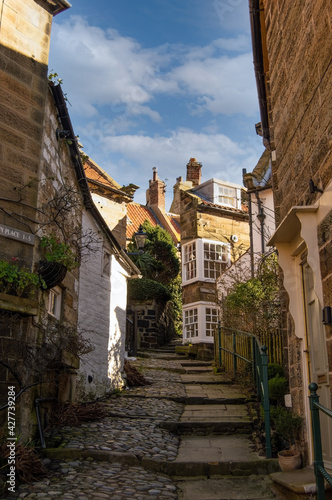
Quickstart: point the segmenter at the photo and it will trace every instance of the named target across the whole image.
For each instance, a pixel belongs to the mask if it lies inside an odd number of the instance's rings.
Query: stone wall
[[[79,314],[78,321],[84,338],[93,344],[94,349],[82,357],[78,375],[78,399],[91,399],[103,396],[110,391],[123,387],[122,375],[124,358],[126,318],[126,273],[113,256],[105,264],[104,252],[111,256],[112,252],[107,241],[100,234],[94,249],[81,264],[79,290]],[[97,233],[97,227],[91,215],[86,211],[83,216],[83,229]]]
[[[93,191],[92,196],[95,204],[111,230],[115,238],[116,238],[122,249],[126,249],[126,240],[127,218],[127,201],[125,201],[107,198],[105,195],[94,192]]]
[[[137,349],[143,351],[146,349],[152,349],[160,347],[169,341],[172,333],[165,328],[165,326],[161,320],[162,315],[165,310],[165,305],[152,300],[143,302],[131,301],[130,308],[134,313],[135,319],[135,324],[137,339]]]
[[[330,121],[332,112],[331,92],[332,87],[331,44],[329,42],[331,34],[331,11],[329,3],[324,0],[311,1],[295,0],[291,2],[280,0],[264,0],[269,64],[268,82],[272,139],[272,147],[276,149],[276,160],[273,170],[273,186],[275,197],[276,220],[278,224],[293,205],[311,205],[318,197],[319,193],[309,194],[309,180],[312,178],[316,186],[325,189],[331,178],[332,166]],[[282,32],[282,44],[280,42]]]

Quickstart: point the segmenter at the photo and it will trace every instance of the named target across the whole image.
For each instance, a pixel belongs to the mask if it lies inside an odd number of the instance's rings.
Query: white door
[[[306,318],[306,330],[308,357],[308,372],[309,382],[316,382],[319,388],[317,392],[320,397],[320,403],[331,409],[330,396],[329,375],[327,353],[325,333],[322,321],[322,309],[314,289],[314,275],[312,269],[306,262],[303,266],[303,275],[304,295]],[[330,468],[332,465],[332,419],[323,414],[320,415],[323,456],[325,466]]]

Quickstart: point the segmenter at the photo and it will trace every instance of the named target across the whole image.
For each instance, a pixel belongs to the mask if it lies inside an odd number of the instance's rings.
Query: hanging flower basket
[[[47,289],[49,289],[61,283],[65,277],[67,272],[67,268],[63,264],[56,262],[43,261],[39,261],[39,267],[38,272],[39,276],[43,279],[46,285]]]

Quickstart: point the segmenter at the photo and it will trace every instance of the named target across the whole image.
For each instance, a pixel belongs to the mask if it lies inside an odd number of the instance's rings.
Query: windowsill
[[[26,315],[30,316],[34,316],[38,314],[38,301],[6,294],[0,292],[0,308],[8,311],[17,312]]]

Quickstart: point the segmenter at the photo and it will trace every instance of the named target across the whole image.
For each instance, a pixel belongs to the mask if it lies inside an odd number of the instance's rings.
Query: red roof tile
[[[134,233],[138,231],[139,226],[147,220],[154,226],[159,225],[156,218],[150,209],[146,206],[135,203],[129,203],[127,206],[127,214],[128,218],[127,223],[127,239],[132,237]]]
[[[106,187],[110,187],[114,189],[121,189],[121,186],[98,165],[89,158],[84,164],[84,168],[87,179],[92,181],[96,181],[103,184]]]

